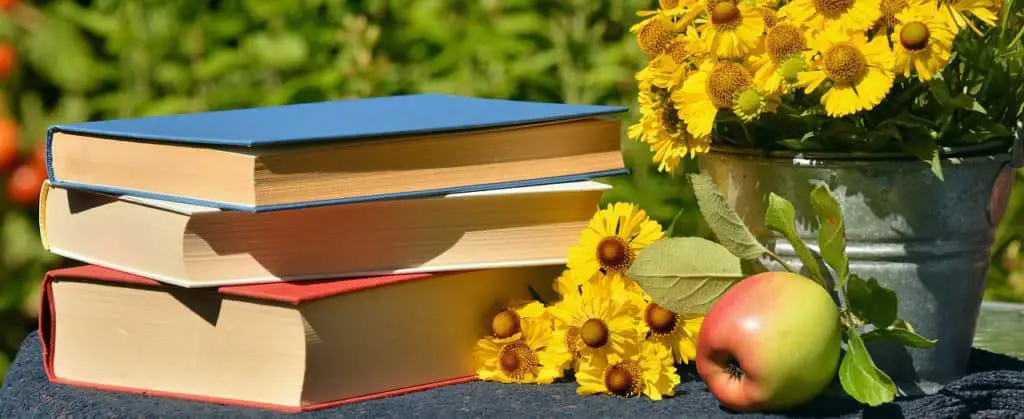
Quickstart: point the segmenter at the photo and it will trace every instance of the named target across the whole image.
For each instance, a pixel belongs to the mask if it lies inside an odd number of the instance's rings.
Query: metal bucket
[[[911,323],[920,335],[939,340],[931,349],[913,349],[885,342],[872,342],[868,347],[877,365],[889,374],[905,394],[935,393],[941,386],[965,374],[986,279],[995,228],[1003,215],[1012,185],[1015,162],[1004,142],[1000,148],[943,149],[942,164],[945,181],[939,180],[923,162],[902,155],[800,154],[769,154],[718,147],[700,158],[700,170],[711,175],[717,186],[758,237],[795,268],[802,265],[787,241],[778,239],[763,226],[767,195],[772,191],[792,202],[796,210],[798,235],[816,251],[816,218],[808,195],[820,183],[828,184],[840,205],[845,219],[850,270],[865,278],[872,277],[896,292],[899,297],[898,315]],[[773,270],[781,270],[781,266],[765,263]]]

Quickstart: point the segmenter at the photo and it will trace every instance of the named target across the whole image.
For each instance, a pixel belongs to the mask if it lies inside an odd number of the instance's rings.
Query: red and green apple
[[[696,364],[698,372],[713,394],[725,408],[742,412],[783,410],[803,404],[822,392],[835,377],[840,358],[841,326],[838,308],[829,293],[818,283],[799,275],[786,272],[766,272],[746,278],[727,290],[711,308],[704,321],[698,337]]]

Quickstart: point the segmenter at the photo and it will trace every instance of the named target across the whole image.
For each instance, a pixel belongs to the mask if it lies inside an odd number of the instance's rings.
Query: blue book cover
[[[344,100],[254,108],[65,124],[51,127],[50,134],[57,131],[83,135],[171,143],[201,144],[252,147],[325,141],[352,141],[389,136],[424,134],[502,127],[606,115],[624,112],[626,108],[617,106],[580,105],[466,97],[438,94],[420,94]]]
[[[617,114],[628,110],[621,106],[584,105],[467,97],[441,94],[415,94],[206,112],[62,124],[49,127],[46,142],[47,171],[50,182],[56,185],[119,194],[132,195],[253,212],[384,199],[435,196],[445,194],[574,181],[627,173],[625,169],[525,181],[475,185],[463,187],[282,205],[250,207],[157,194],[146,191],[127,190],[67,182],[54,177],[51,149],[53,134],[58,132],[95,137],[148,142],[217,146],[258,147],[323,142],[356,141],[389,137],[454,132],[560,121]]]

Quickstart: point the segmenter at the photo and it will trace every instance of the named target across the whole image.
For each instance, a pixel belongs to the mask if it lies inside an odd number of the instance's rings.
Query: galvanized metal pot
[[[841,206],[846,224],[850,270],[863,277],[873,277],[899,295],[898,315],[911,323],[920,335],[940,340],[931,349],[914,349],[882,342],[868,344],[877,365],[889,374],[906,394],[930,393],[965,373],[984,288],[995,228],[1003,214],[1012,187],[1014,159],[1005,143],[994,148],[988,146],[943,151],[942,160],[945,181],[939,180],[922,161],[895,154],[775,154],[728,148],[715,148],[700,159],[701,172],[708,173],[753,231],[790,265],[802,266],[789,243],[767,231],[763,223],[767,196],[771,191],[791,201],[796,209],[798,234],[815,251],[817,226],[809,195],[816,184],[827,183]],[[782,268],[768,265],[774,271]]]

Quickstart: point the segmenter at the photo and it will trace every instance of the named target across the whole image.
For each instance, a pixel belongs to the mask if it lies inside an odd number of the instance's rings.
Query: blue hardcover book
[[[47,172],[53,185],[252,212],[398,198],[421,197],[582,180],[626,173],[620,151],[620,122],[612,117],[627,110],[619,106],[577,105],[463,97],[438,94],[419,94],[90,122],[51,126],[47,134]]]

